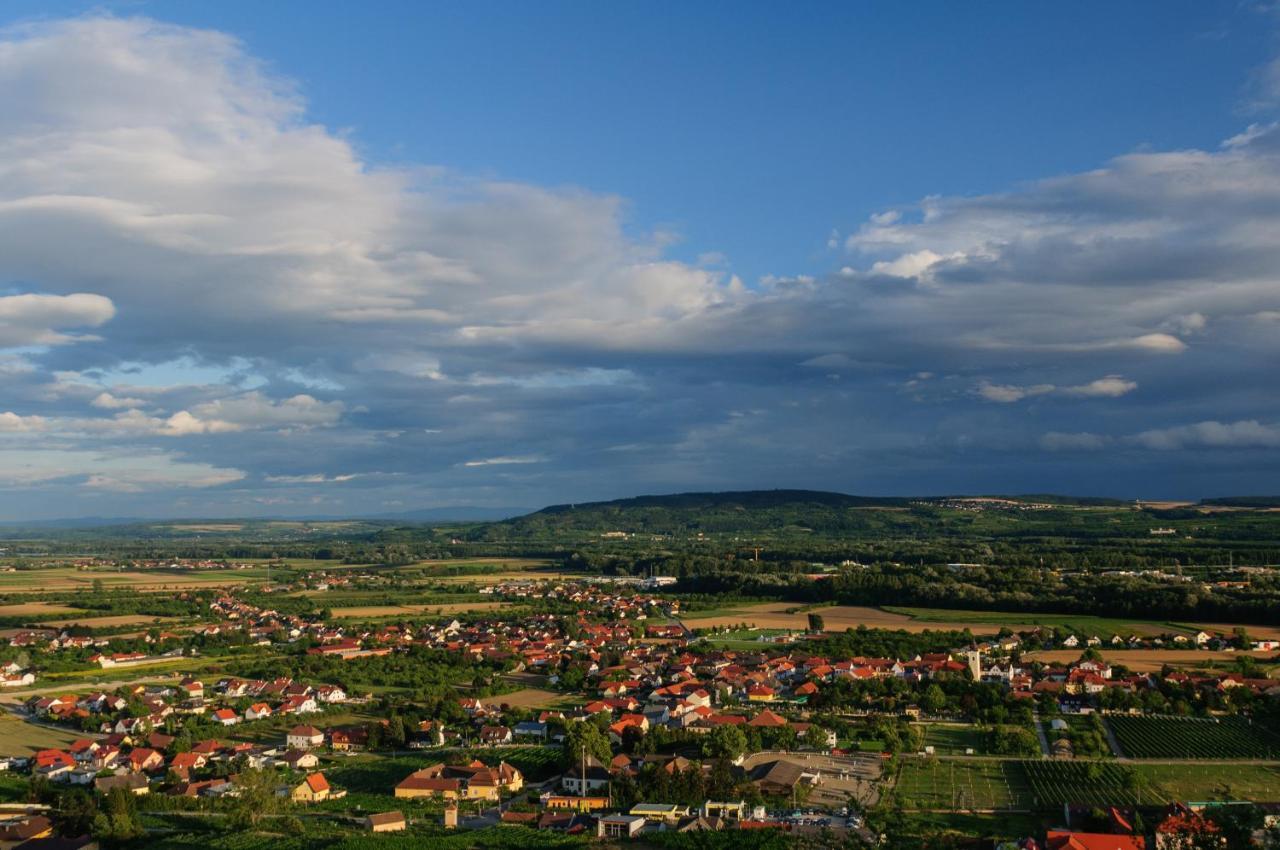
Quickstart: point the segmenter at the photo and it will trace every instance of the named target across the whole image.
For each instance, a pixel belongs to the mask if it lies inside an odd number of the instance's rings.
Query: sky
[[[458,505],[520,508],[660,492],[799,487],[863,494],[1044,493],[1161,499],[1276,493],[1280,439],[1280,8],[1256,2],[810,4],[380,3],[368,10],[331,2],[10,2],[0,8],[0,521],[62,517],[367,515]]]

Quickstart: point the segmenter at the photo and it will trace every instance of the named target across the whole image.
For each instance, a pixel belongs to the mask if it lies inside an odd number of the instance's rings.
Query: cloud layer
[[[1252,126],[1217,149],[1128,153],[1096,169],[977,197],[935,197],[883,212],[837,240],[830,273],[743,281],[722,270],[670,260],[661,234],[632,234],[620,198],[475,177],[438,165],[384,167],[365,159],[350,138],[310,122],[298,87],[273,76],[228,35],[131,18],[94,17],[12,28],[0,36],[0,513],[102,512],[96,493],[127,494],[112,509],[195,513],[370,512],[449,503],[523,505],[692,487],[809,486],[882,493],[1062,489],[1139,495],[1257,490],[1277,472],[1274,364],[1280,352],[1280,130]],[[1184,472],[1169,473],[1170,452],[1185,460]]]

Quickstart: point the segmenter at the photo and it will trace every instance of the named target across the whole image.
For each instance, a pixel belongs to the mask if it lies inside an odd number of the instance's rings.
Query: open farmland
[[[1232,763],[1219,762],[1200,764],[1140,764],[1135,769],[1148,783],[1163,795],[1162,801],[1173,800],[1191,801],[1230,798],[1264,802],[1274,801],[1280,788],[1280,764]],[[1143,796],[1143,803],[1150,799]]]
[[[27,616],[37,617],[46,615],[75,614],[83,610],[70,606],[53,602],[39,601],[29,601],[31,602],[14,603],[0,605],[0,617]]]
[[[810,613],[821,616],[826,630],[839,631],[864,625],[869,628],[895,629],[916,633],[931,630],[970,630],[977,634],[993,633],[1006,626],[1015,630],[1028,630],[1040,626],[1063,626],[1084,634],[1150,634],[1190,632],[1188,628],[1165,623],[1118,620],[1085,616],[1069,617],[1063,616],[929,609],[878,608],[865,606],[831,606],[806,609],[790,601],[743,605],[702,616],[696,611],[685,614],[683,620],[690,628],[725,627],[746,623],[759,629],[806,630]]]
[[[1118,715],[1106,718],[1124,755],[1131,758],[1271,759],[1280,756],[1280,736],[1243,718],[1134,717]]]
[[[28,723],[6,711],[0,710],[0,755],[11,756],[24,756],[42,749],[66,747],[75,740],[85,736],[70,729],[62,730]]]
[[[107,616],[89,616],[41,621],[40,625],[55,628],[67,627],[77,625],[96,629],[171,623],[176,619],[172,617],[162,617],[143,615],[109,615]]]
[[[1007,626],[1016,630],[1028,629],[1036,626],[1065,629],[1080,635],[1095,635],[1107,640],[1117,634],[1126,638],[1133,635],[1154,636],[1165,634],[1194,634],[1198,627],[1155,621],[1118,619],[1097,616],[1006,612],[886,606],[886,611],[907,616],[914,620],[944,624],[968,623],[971,628],[981,625],[989,629]],[[1232,627],[1222,627],[1229,633]]]
[[[337,607],[331,609],[332,616],[337,619],[399,617],[427,614],[439,614],[445,616],[469,612],[493,611],[509,607],[511,603],[499,601],[486,601],[482,602],[470,602],[435,604],[383,605],[376,605]]]
[[[565,708],[575,704],[574,696],[535,687],[530,687],[497,696],[483,698],[481,702],[487,706],[519,708],[525,709],[540,708]]]
[[[97,580],[107,589],[124,588],[147,592],[239,585],[265,580],[267,570],[254,568],[239,570],[128,570],[119,571],[84,570],[73,567],[48,567],[0,574],[0,593],[91,590]]]
[[[1183,667],[1192,667],[1205,664],[1212,661],[1227,662],[1247,654],[1263,662],[1274,657],[1277,653],[1260,651],[1240,652],[1214,651],[1185,649],[1117,650],[1101,649],[1101,653],[1107,662],[1114,665],[1122,665],[1136,672],[1159,672],[1165,664]],[[1027,653],[1023,657],[1029,661],[1033,660],[1054,664],[1066,664],[1079,660],[1082,649],[1038,651]]]

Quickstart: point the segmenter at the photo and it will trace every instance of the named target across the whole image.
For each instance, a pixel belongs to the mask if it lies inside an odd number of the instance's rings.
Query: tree
[[[144,832],[138,812],[136,799],[132,793],[121,788],[115,788],[107,795],[102,809],[94,816],[92,832],[95,837],[102,838],[115,842],[124,842],[139,837]]]
[[[277,796],[277,778],[271,773],[258,769],[251,769],[240,773],[236,783],[239,793],[235,800],[231,815],[232,824],[240,829],[255,826],[263,816],[277,813],[281,798]]]
[[[807,618],[808,622],[808,629],[810,632],[819,633],[824,631],[824,618],[819,614],[813,613],[809,613]]]
[[[732,760],[737,760],[747,749],[747,740],[745,734],[737,726],[721,725],[712,730],[703,740],[702,751],[704,756]]]
[[[935,683],[929,685],[924,692],[922,696],[920,705],[924,712],[930,715],[936,715],[946,706],[946,696],[941,687]]]
[[[564,744],[564,761],[567,766],[579,765],[584,754],[594,758],[602,764],[607,764],[612,758],[612,749],[607,735],[594,723],[586,721],[572,723],[567,729]]]

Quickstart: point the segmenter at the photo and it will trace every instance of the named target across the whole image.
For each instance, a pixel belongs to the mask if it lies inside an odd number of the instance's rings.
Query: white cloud
[[[0,412],[0,433],[20,433],[40,431],[44,430],[47,424],[45,418],[38,416],[23,416],[10,412]]]
[[[1241,420],[1233,422],[1204,421],[1192,424],[1161,429],[1148,430],[1129,437],[1130,441],[1142,447],[1154,450],[1170,451],[1186,448],[1280,448],[1280,427],[1253,420]]]
[[[110,299],[99,295],[80,293],[64,295],[30,294],[0,296],[0,348],[39,345],[55,345],[93,338],[65,333],[60,329],[102,326],[114,316],[115,309]]]
[[[1095,397],[1116,398],[1127,394],[1137,389],[1138,385],[1136,381],[1129,380],[1117,375],[1110,375],[1082,385],[1063,388],[1062,393],[1069,395],[1087,397]]]
[[[23,488],[61,481],[92,490],[137,493],[175,489],[204,489],[232,483],[245,477],[245,473],[239,470],[190,461],[169,453],[109,449],[100,451],[0,448],[0,487]]]
[[[500,465],[518,465],[533,464],[545,462],[545,458],[537,456],[498,456],[488,458],[465,461],[461,466],[468,467],[482,467]]]
[[[295,485],[304,484],[342,483],[360,478],[362,474],[355,473],[332,475],[321,473],[297,475],[264,476],[264,480],[270,483],[278,483]]]
[[[1043,395],[1053,392],[1055,388],[1053,384],[1042,384],[1030,386],[998,385],[985,381],[981,381],[975,390],[976,394],[988,401],[1000,403],[1012,403],[1031,397]]]
[[[142,407],[148,404],[146,400],[133,397],[117,397],[109,392],[103,391],[91,400],[90,404],[95,407],[103,409],[125,409]]]

